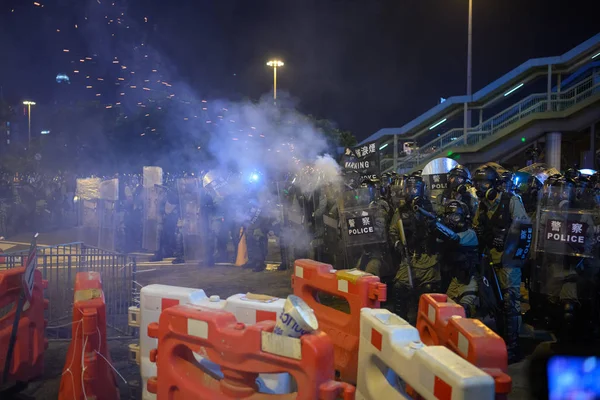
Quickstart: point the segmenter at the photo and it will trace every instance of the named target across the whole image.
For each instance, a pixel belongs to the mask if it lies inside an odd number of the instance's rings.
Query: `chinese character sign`
[[[344,172],[356,172],[361,175],[361,179],[368,177],[376,177],[379,173],[379,156],[376,143],[372,142],[353,148],[346,148],[344,155],[341,162]]]
[[[428,178],[427,182],[429,190],[443,190],[447,188],[448,182],[447,177],[448,179],[447,174],[443,173],[445,174],[438,174],[428,175],[427,178]]]
[[[556,254],[566,254],[585,253],[585,247],[588,228],[588,224],[580,221],[550,219],[546,221],[546,228],[544,240],[546,250]]]
[[[530,252],[533,235],[533,228],[532,224],[523,224],[520,226],[519,237],[517,247],[515,251],[514,258],[516,260],[525,260]]]
[[[373,243],[380,243],[386,241],[385,233],[376,227],[375,219],[369,210],[364,209],[360,210],[355,209],[344,212],[345,225],[342,225],[343,233],[347,246],[358,246]]]
[[[347,230],[348,236],[365,235],[365,234],[374,233],[374,228],[371,222],[371,216],[360,216],[362,217],[348,218],[347,221]]]

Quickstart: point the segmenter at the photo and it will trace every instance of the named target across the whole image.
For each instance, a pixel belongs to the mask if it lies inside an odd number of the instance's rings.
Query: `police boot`
[[[262,263],[258,263],[252,270],[254,272],[261,272],[265,270],[266,269],[266,265],[263,261]]]
[[[566,343],[569,342],[574,342],[581,338],[578,334],[576,327],[577,317],[579,305],[575,301],[569,300],[563,300],[561,303],[561,313],[556,333],[560,342]]]
[[[509,364],[516,363],[522,359],[519,343],[519,333],[520,323],[521,317],[513,315],[511,316],[506,316],[504,324],[505,331],[503,336],[507,347],[507,351],[508,359]]]
[[[184,249],[183,236],[179,228],[176,233],[175,240],[175,248],[173,253],[174,253],[175,258],[172,263],[173,264],[181,264],[185,262],[184,257]]]

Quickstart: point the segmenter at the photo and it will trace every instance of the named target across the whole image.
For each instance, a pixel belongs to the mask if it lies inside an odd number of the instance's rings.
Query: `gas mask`
[[[476,181],[475,184],[477,197],[481,199],[485,199],[489,201],[494,201],[497,197],[499,192],[491,181]]]
[[[452,200],[445,205],[443,221],[446,226],[451,229],[455,232],[458,233],[466,231],[468,227],[467,221],[469,212],[468,211],[468,207],[462,203],[456,200]]]

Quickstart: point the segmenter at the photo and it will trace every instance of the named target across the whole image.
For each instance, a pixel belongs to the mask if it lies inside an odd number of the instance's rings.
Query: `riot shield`
[[[448,172],[459,165],[458,162],[452,159],[443,157],[445,158],[438,158],[431,161],[423,168],[422,175],[427,186],[430,199],[435,208],[438,208],[433,210],[437,213],[444,212],[439,208],[442,206],[442,202],[437,199],[444,191],[448,186]]]
[[[382,225],[381,216],[377,215],[377,211],[372,205],[370,200],[371,193],[369,188],[360,188],[353,191],[345,192],[342,198],[343,202],[340,206],[342,238],[346,247],[364,246],[370,244],[387,243],[387,233],[385,227],[385,218]]]
[[[533,238],[533,226],[529,218],[517,219],[513,220],[506,237],[502,259],[502,264],[509,266],[522,268],[527,260],[530,254]]]
[[[536,163],[529,166],[523,168],[518,171],[529,174],[536,177],[539,181],[543,184],[549,176],[558,175],[559,171],[554,168],[549,168],[546,164],[540,163]]]
[[[387,208],[383,208],[383,200],[377,201],[371,201],[373,188],[360,188],[355,190],[344,192],[339,205],[341,220],[341,234],[345,255],[345,260],[348,268],[367,268],[368,261],[374,258],[381,261],[382,265],[377,274],[385,274],[390,264],[387,234]]]
[[[115,251],[116,247],[117,230],[122,222],[122,217],[118,211],[117,207],[119,186],[118,179],[111,179],[100,183],[99,189],[98,208],[97,207],[99,224],[98,227],[98,242],[97,247],[106,250]]]
[[[203,259],[203,246],[202,237],[203,231],[201,215],[201,181],[197,178],[192,177],[182,178],[177,180],[177,187],[180,206],[180,230],[183,237],[183,243],[184,257],[186,261],[198,261]]]
[[[308,233],[305,215],[305,198],[298,188],[293,183],[287,182],[278,182],[278,199],[281,215],[280,227],[279,232],[276,232],[279,242],[282,264],[286,266],[292,266],[296,259],[309,258],[310,241],[310,237]]]
[[[101,182],[101,178],[76,179],[76,195],[74,201],[78,216],[78,240],[86,244],[94,246],[98,246],[99,223],[97,207],[98,207],[99,188]]]
[[[151,252],[156,252],[159,247],[160,233],[159,226],[160,228],[161,216],[159,210],[159,205],[160,195],[162,191],[161,185],[163,184],[163,172],[161,167],[145,166],[143,169],[143,221],[142,248]]]
[[[595,226],[593,216],[593,210],[584,208],[576,201],[574,183],[563,179],[559,179],[550,185],[546,185],[539,197],[535,231],[535,267],[532,272],[531,285],[531,290],[547,297],[553,302],[572,301],[576,302],[585,299],[591,299],[594,295],[595,290],[593,282],[597,273],[597,261],[594,257],[593,251]]]

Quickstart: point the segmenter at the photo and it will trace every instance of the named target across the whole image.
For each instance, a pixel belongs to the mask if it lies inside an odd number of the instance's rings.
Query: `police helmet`
[[[458,192],[466,190],[466,186],[471,180],[471,174],[469,170],[464,167],[459,165],[451,169],[448,173],[448,178],[449,188],[454,191],[458,191]]]
[[[565,171],[564,176],[565,178],[570,179],[575,182],[579,180],[580,179],[582,175],[578,169],[572,168],[570,168]]]
[[[424,192],[425,184],[421,175],[412,175],[407,177],[404,185],[403,192],[408,201],[419,197],[424,197]]]
[[[549,203],[553,206],[561,208],[567,208],[576,197],[576,182],[572,179],[565,177],[557,178],[551,182],[549,190]]]
[[[466,231],[471,220],[471,217],[469,207],[464,203],[460,201],[456,200],[451,200],[445,204],[444,209],[444,224],[457,233]]]

